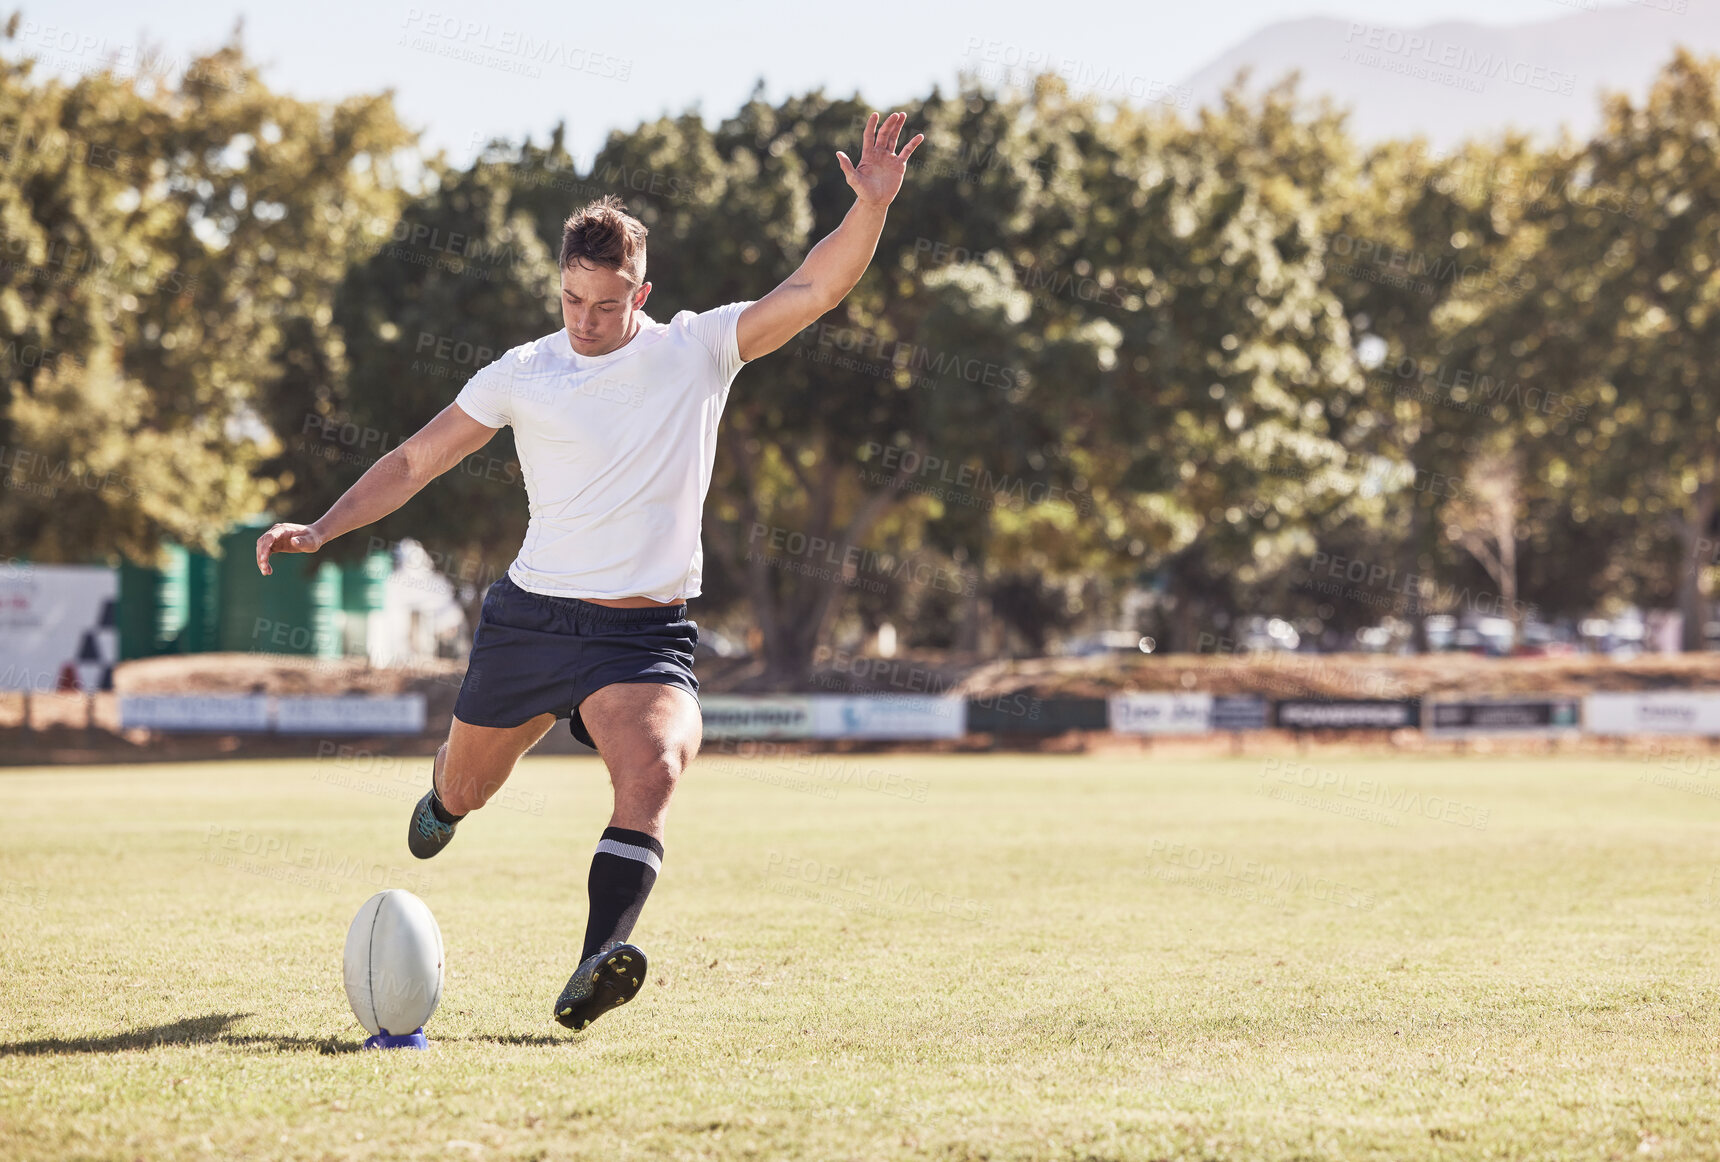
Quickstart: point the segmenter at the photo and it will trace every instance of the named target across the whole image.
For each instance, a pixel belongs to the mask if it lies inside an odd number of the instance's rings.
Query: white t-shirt
[[[682,311],[665,325],[641,314],[635,337],[614,352],[590,358],[574,352],[564,329],[514,348],[473,375],[455,399],[460,409],[490,428],[512,425],[529,502],[530,520],[524,542],[507,575],[523,589],[540,594],[580,598],[646,597],[667,602],[698,596],[702,577],[701,516],[713,472],[718,423],[732,382],[742,365],[737,343],[737,321],[749,302],[737,302],[702,313]]]

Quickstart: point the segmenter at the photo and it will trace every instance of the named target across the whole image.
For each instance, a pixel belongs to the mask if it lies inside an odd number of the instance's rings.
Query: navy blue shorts
[[[545,712],[569,718],[572,736],[589,746],[595,746],[578,712],[583,700],[602,687],[618,683],[659,683],[681,687],[697,698],[699,684],[693,673],[694,649],[698,639],[696,623],[686,618],[687,605],[622,609],[571,598],[541,595],[524,590],[504,575],[487,590],[465,677],[453,711],[460,721],[484,727],[515,727]]]

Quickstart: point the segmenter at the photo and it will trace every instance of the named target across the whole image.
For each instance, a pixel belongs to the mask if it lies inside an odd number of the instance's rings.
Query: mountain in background
[[[1601,92],[1622,91],[1639,100],[1678,44],[1701,54],[1720,54],[1720,0],[1652,0],[1589,10],[1577,3],[1568,14],[1524,25],[1493,27],[1457,21],[1414,27],[1319,17],[1270,24],[1186,79],[1184,86],[1194,106],[1212,104],[1242,69],[1249,69],[1251,90],[1299,70],[1303,95],[1328,94],[1350,110],[1350,127],[1363,139],[1424,135],[1438,147],[1449,148],[1466,138],[1491,136],[1511,126],[1551,137],[1563,126],[1581,138],[1599,126]]]

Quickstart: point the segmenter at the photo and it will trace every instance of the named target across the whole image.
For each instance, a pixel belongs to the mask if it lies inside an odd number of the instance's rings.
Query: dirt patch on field
[[[1118,692],[1206,692],[1223,695],[1258,694],[1278,698],[1429,698],[1579,695],[1594,692],[1720,687],[1720,654],[1652,655],[1624,661],[1595,656],[1496,659],[1460,654],[1397,657],[1273,653],[1246,656],[1169,655],[1136,659],[1094,658],[1052,658],[997,662],[974,667],[951,692],[979,699],[1022,692],[1039,698],[1102,698]]]

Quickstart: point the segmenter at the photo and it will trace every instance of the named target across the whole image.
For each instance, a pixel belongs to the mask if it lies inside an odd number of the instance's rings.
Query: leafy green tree
[[[146,558],[164,537],[209,548],[231,522],[265,505],[274,483],[261,469],[271,434],[263,419],[292,362],[335,358],[329,301],[359,239],[360,224],[389,213],[400,198],[393,159],[410,142],[385,96],[352,98],[332,105],[294,101],[265,88],[235,40],[172,78],[123,77],[102,69],[69,84],[37,78],[30,59],[0,59],[0,130],[8,149],[0,183],[0,225],[7,253],[0,275],[0,315],[18,354],[1,362],[0,442],[14,454],[0,502],[0,535],[19,551],[45,559],[82,560],[118,552]],[[54,355],[31,362],[20,354],[30,346]]]
[[[332,299],[338,353],[274,397],[270,421],[283,440],[274,468],[285,484],[277,510],[314,515],[323,511],[369,467],[452,403],[467,378],[514,346],[555,331],[561,324],[556,256],[544,246],[538,222],[514,203],[523,178],[536,167],[500,165],[491,156],[462,171],[434,165],[432,187],[395,217],[376,220],[366,256],[350,268]],[[331,550],[354,554],[417,538],[475,615],[485,586],[504,574],[525,533],[527,510],[511,430],[503,430],[482,449],[433,482],[415,500]]]
[[[1234,614],[1239,595],[1266,582],[1294,558],[1309,551],[1321,516],[1349,504],[1355,490],[1333,422],[1362,386],[1343,303],[1324,283],[1325,200],[1355,163],[1339,118],[1325,110],[1301,114],[1292,91],[1281,86],[1249,103],[1237,89],[1196,122],[1126,109],[1100,128],[1083,165],[1082,203],[1070,217],[1062,246],[1041,251],[1046,266],[1083,272],[1087,262],[1109,298],[1072,304],[1077,312],[1116,329],[1115,350],[1089,395],[1093,405],[1065,432],[1096,500],[1097,516],[1073,529],[1089,555],[1088,566],[1121,578],[1158,570],[1168,612],[1161,632],[1170,649],[1194,649],[1201,634]],[[1068,312],[1071,303],[1053,299],[1046,313]]]
[[[897,599],[885,606],[899,612],[937,593],[962,593],[975,584],[957,556],[984,541],[983,523],[957,527],[984,485],[957,484],[957,495],[927,496],[925,465],[957,466],[958,480],[993,481],[1019,469],[1013,450],[1045,441],[1035,407],[1009,406],[1054,366],[1079,372],[1079,346],[1023,329],[1028,303],[1006,263],[963,244],[958,228],[974,231],[992,248],[1024,197],[1011,188],[1030,164],[999,137],[1012,131],[1007,114],[970,95],[922,108],[930,143],[920,156],[971,167],[959,193],[938,195],[918,177],[898,200],[872,268],[843,305],[786,349],[743,374],[729,400],[706,520],[707,568],[744,595],[761,635],[768,684],[800,681],[849,600],[881,585]],[[651,231],[654,295],[668,300],[660,315],[761,296],[792,271],[813,243],[836,225],[851,199],[833,154],[851,144],[870,109],[857,99],[834,100],[816,92],[772,106],[757,95],[737,114],[709,132],[696,117],[667,119],[611,139],[592,172],[651,173],[660,189],[693,196],[641,196],[634,207]],[[943,156],[971,120],[981,119],[998,150],[978,162]],[[914,257],[934,253],[946,259],[927,271]]]
[[[1634,592],[1648,603],[1674,599],[1683,614],[1683,648],[1702,649],[1720,498],[1720,400],[1704,386],[1720,352],[1720,319],[1713,302],[1720,273],[1720,105],[1720,63],[1679,52],[1640,104],[1620,95],[1607,100],[1604,127],[1584,148],[1566,150],[1554,160],[1546,194],[1534,200],[1530,220],[1543,243],[1525,263],[1528,286],[1510,300],[1494,303],[1471,323],[1465,339],[1481,361],[1518,360],[1525,378],[1557,390],[1583,418],[1535,416],[1536,439],[1529,443],[1531,475],[1579,529],[1598,526],[1602,554],[1568,556],[1615,592]]]

